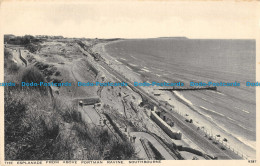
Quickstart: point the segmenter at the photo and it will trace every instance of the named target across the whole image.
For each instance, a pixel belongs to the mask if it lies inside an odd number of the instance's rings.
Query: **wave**
[[[233,135],[233,131],[226,131],[230,129],[226,127],[228,127],[221,123],[218,123],[217,118],[215,119],[213,112],[212,114],[208,113],[213,111],[206,108],[208,110],[201,110],[204,109],[198,106],[201,104],[196,105],[196,102],[192,103],[193,100],[190,101],[187,99],[181,94],[174,92],[173,92],[178,100],[182,103],[192,109],[190,110],[193,111],[197,113],[203,117],[205,116],[205,119],[210,122],[204,122],[206,123],[213,124],[213,126],[215,125],[217,130],[215,131],[217,132],[221,131],[224,135],[228,135],[228,140],[231,135],[233,141],[233,137],[236,138],[240,139],[234,142],[242,142],[248,145],[247,143],[248,141],[243,137],[245,136],[241,135],[242,139],[235,135]],[[214,96],[211,97],[221,97],[221,99],[231,95],[228,93],[224,93],[216,91],[207,91],[209,92],[214,93],[216,94],[210,94]],[[237,115],[235,114],[231,117],[225,116],[226,119],[222,118],[223,119],[230,123],[237,123],[236,118]],[[240,109],[236,111],[240,113],[240,114],[249,115],[250,112],[246,110],[242,109]],[[167,75],[169,75],[169,80],[173,80],[171,79],[175,77],[172,77],[173,73],[166,73],[167,71],[160,70],[163,71],[162,74],[168,77]],[[161,71],[157,68],[154,68],[157,66],[149,66],[149,68],[151,71],[151,72],[155,70],[157,71]],[[205,98],[201,100],[204,100],[210,103],[209,99],[205,97]],[[176,75],[175,79],[179,78],[178,77],[178,75],[174,74],[174,76]],[[147,68],[143,68],[146,69],[142,71],[148,70],[148,72],[150,72]],[[136,59],[136,58],[130,55],[132,58]],[[187,78],[187,83],[190,79]],[[206,105],[204,108],[207,107]],[[161,68],[161,66],[158,67]],[[183,77],[179,76],[180,77],[182,78]],[[216,113],[215,110],[214,113]]]
[[[211,116],[206,113],[204,113],[200,111],[197,110],[199,109],[194,109],[192,106],[193,104],[179,93],[177,92],[173,92],[175,96],[181,100],[186,104],[190,105],[190,108],[198,113],[202,116],[208,119],[211,124],[215,124],[218,128],[222,130],[223,133],[227,133],[225,135],[228,137],[225,137],[229,139],[229,137],[237,139],[240,142],[249,147],[254,149],[254,150],[256,149],[252,147],[252,144],[248,143],[250,142],[234,134],[229,131],[224,127],[220,125],[217,124],[219,123],[214,120],[212,116]],[[223,117],[225,117],[224,115],[216,112],[212,110],[206,108],[202,106],[199,107],[201,108],[208,111],[212,112],[219,115]],[[229,117],[226,117],[235,124],[235,120]],[[245,127],[241,126],[239,127],[243,128]],[[233,146],[234,146],[234,144],[230,145]],[[243,151],[242,149],[239,150]],[[253,140],[252,143],[254,143]],[[215,134],[217,134],[216,132]]]
[[[130,63],[128,64],[131,66],[137,67],[138,65]]]
[[[208,100],[204,98],[200,98],[203,100],[213,104],[214,102]]]
[[[223,96],[227,96],[226,95],[218,91],[209,91],[216,94],[219,94]]]
[[[122,63],[115,59],[115,62],[119,64],[123,64]]]
[[[152,67],[150,68],[158,71],[164,71],[164,70],[157,68]]]
[[[241,109],[237,107],[234,107],[238,110],[244,112],[248,114],[250,113],[250,112],[243,109]]]
[[[129,67],[127,66],[125,67],[132,71],[133,70]]]
[[[190,105],[193,105],[191,101],[188,100],[184,97],[178,92],[173,92],[175,95],[185,102]]]
[[[240,142],[249,147],[253,149],[254,150],[256,150],[255,145],[251,145],[256,143],[253,141],[249,141],[235,134],[231,133],[229,132],[231,131],[229,131],[225,128],[220,125],[217,126],[222,129],[225,133],[229,133],[229,135],[230,135],[236,139]],[[239,148],[235,150],[241,149],[239,150],[243,151],[244,150]],[[230,145],[230,146],[234,146],[232,145],[234,144]],[[215,124],[214,120],[213,121]]]
[[[214,121],[212,117],[210,115],[200,112],[198,113],[205,117],[211,120],[212,121]]]
[[[233,134],[232,132],[232,134],[223,127],[220,125],[217,126],[219,127],[226,133],[230,133],[226,136],[228,137],[225,136],[221,136],[223,139],[224,137],[228,138],[230,137],[228,135],[232,136],[234,138],[239,142],[240,142],[246,146],[254,150],[253,151],[257,150],[256,149],[256,142],[254,141],[249,141],[236,134]],[[255,152],[252,152],[254,153],[253,156],[249,156],[253,154],[252,153],[251,151],[251,154],[247,154],[249,153],[245,151],[244,150],[241,146],[238,146],[241,144],[234,144],[234,142],[232,140],[231,142],[227,142],[229,145],[230,146],[236,150],[236,151],[240,151],[240,153],[242,152],[244,156],[246,152],[247,153],[246,156],[249,157],[253,157],[254,159]],[[233,143],[231,143],[232,141]]]
[[[256,150],[256,142],[254,141],[250,141],[246,140],[243,138],[239,136],[235,135],[237,139],[241,142],[242,142],[246,145],[255,150]]]
[[[246,113],[251,113],[245,110],[241,110]]]
[[[226,95],[222,93],[217,91],[216,93],[221,95],[226,96]]]
[[[202,106],[199,107],[202,108],[202,109],[216,114],[224,117],[225,115],[212,110],[204,107]]]
[[[251,130],[245,127],[240,124],[237,124],[238,126],[248,131],[249,131],[253,132],[253,130]]]
[[[233,119],[229,117],[226,118],[232,121],[231,123],[232,123],[244,129],[245,130],[249,131],[254,132],[253,130],[249,129],[242,125],[238,123]]]
[[[253,131],[238,123],[234,123],[235,121],[235,120],[229,117],[227,117],[223,114],[217,112],[206,108],[202,106],[199,107],[207,111],[214,113],[223,117],[225,117],[230,120],[232,121],[232,123],[248,131],[254,132]]]
[[[150,72],[148,69],[144,68],[140,69],[146,72]]]
[[[235,134],[231,133],[227,129],[220,125],[217,125],[220,129],[224,131],[224,133],[228,133],[228,134],[226,138],[230,137],[228,135],[229,135],[238,140],[238,141],[251,148],[254,150],[256,150],[255,145],[253,145],[257,142],[253,141],[249,141],[244,138],[241,137]],[[244,150],[240,148],[238,147],[239,148],[236,147],[237,149],[235,150],[239,150],[240,149],[240,151],[242,151]],[[218,123],[214,122],[216,121],[212,119],[212,123],[213,121],[216,125]],[[234,146],[234,144],[231,145],[230,143],[230,146]]]
[[[229,120],[234,121],[235,121],[235,120],[229,117],[227,117]]]
[[[131,56],[133,59],[137,59],[137,58],[131,55]]]

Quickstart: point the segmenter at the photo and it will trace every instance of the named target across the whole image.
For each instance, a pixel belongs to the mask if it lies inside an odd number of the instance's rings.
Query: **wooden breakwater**
[[[217,90],[217,87],[200,87],[196,88],[179,88],[165,89],[159,89],[157,90],[168,91],[189,91],[204,90]]]

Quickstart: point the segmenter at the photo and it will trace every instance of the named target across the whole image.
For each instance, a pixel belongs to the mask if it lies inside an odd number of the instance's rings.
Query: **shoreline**
[[[233,134],[229,134],[228,131],[222,126],[216,124],[219,122],[214,121],[212,118],[205,115],[196,109],[197,108],[187,109],[183,108],[183,106],[180,106],[180,103],[184,105],[186,105],[190,103],[186,103],[184,100],[180,101],[176,100],[178,101],[171,105],[178,105],[178,107],[180,107],[185,111],[181,114],[183,115],[188,114],[191,119],[197,119],[195,120],[201,122],[199,123],[194,123],[195,125],[199,127],[203,127],[204,125],[205,130],[206,130],[213,135],[220,135],[222,139],[224,138],[228,138],[229,143],[227,144],[233,147],[237,151],[243,151],[247,156],[255,158],[255,150],[252,146],[254,145],[249,144],[245,141],[239,139],[237,135]],[[244,147],[236,146],[237,143],[241,143],[245,145],[242,146]],[[198,107],[194,105],[190,106],[188,107]],[[210,118],[212,122],[210,122],[208,118]],[[180,102],[179,104],[177,103]]]
[[[212,125],[208,119],[202,117],[202,116],[207,117],[204,115],[199,111],[195,109],[195,111],[189,108],[185,108],[186,106],[190,104],[193,106],[191,102],[190,103],[185,100],[181,99],[181,101],[176,100],[176,94],[172,93],[173,94],[167,94],[167,92],[159,92],[165,97],[158,97],[163,100],[167,102],[172,106],[179,109],[181,108],[182,112],[183,115],[187,114],[198,122],[198,121],[201,123],[195,123],[195,125],[200,126],[204,126],[207,130],[211,129],[211,131],[212,135],[216,135],[220,133],[221,137],[223,136],[227,137],[230,143],[229,145],[235,148],[236,150],[241,151],[246,154],[249,158],[254,158],[256,157],[255,150],[249,145],[244,142],[238,138],[237,139],[238,136],[232,134],[228,134],[227,132],[228,131],[223,128],[224,127],[218,126],[216,130],[216,125]],[[124,66],[124,64],[120,62],[113,57],[105,50],[105,46],[108,44],[123,41],[121,40],[117,41],[115,41],[107,43],[102,43],[98,44],[93,47],[93,51],[98,52],[103,55],[104,60],[107,64],[132,81],[143,81],[141,76],[142,75],[133,71],[135,70],[129,70],[128,66]],[[141,88],[150,94],[154,94],[155,90],[150,87],[144,87],[146,88]],[[245,144],[241,147],[239,147],[235,146],[239,142]],[[170,98],[174,98],[174,100],[167,100]],[[131,64],[128,65],[131,66]],[[182,97],[181,93],[180,94]]]

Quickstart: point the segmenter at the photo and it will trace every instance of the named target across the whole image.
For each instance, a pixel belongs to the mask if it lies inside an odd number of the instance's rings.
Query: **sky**
[[[259,14],[256,13],[259,6],[254,2],[247,2],[213,1],[215,2],[203,1],[184,2],[176,1],[124,1],[118,2],[98,1],[100,2],[87,1],[67,2],[59,3],[55,1],[50,2],[36,1],[19,2],[15,1],[6,1],[1,4],[1,33],[8,34],[22,35],[26,34],[35,35],[62,35],[66,37],[107,38],[142,38],[165,37],[185,36],[189,38],[205,38],[252,39],[256,38],[256,31],[259,30],[260,24]]]

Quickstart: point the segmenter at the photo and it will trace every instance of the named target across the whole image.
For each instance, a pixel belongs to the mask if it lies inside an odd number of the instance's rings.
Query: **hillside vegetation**
[[[44,87],[36,88],[29,87],[27,88],[21,87],[21,81],[32,82],[46,82],[46,75],[40,70],[32,65],[26,68],[12,64],[12,51],[5,49],[5,82],[16,82],[16,87],[5,87],[4,100],[5,126],[5,160],[68,160],[72,159],[79,160],[116,160],[120,159],[124,160],[137,159],[133,145],[127,140],[124,141],[116,139],[106,128],[99,126],[94,127],[86,123],[82,120],[82,115],[77,111],[77,106],[70,101],[64,96],[55,95],[54,97],[50,95],[49,88]],[[27,45],[29,44],[20,37],[16,44],[20,44],[24,41]]]

